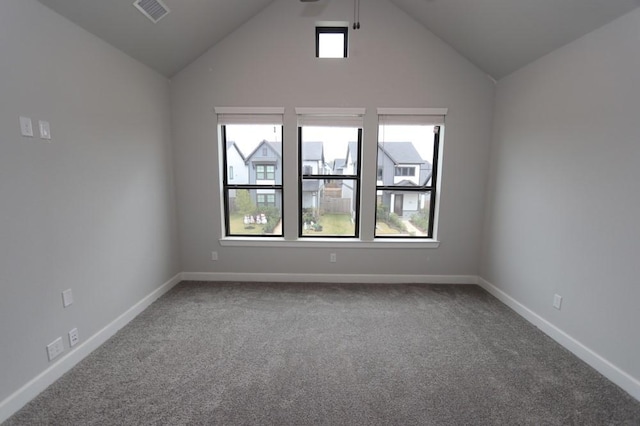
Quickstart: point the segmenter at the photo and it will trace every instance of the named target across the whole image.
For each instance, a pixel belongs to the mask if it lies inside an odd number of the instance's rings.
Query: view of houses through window
[[[223,157],[227,172],[223,179],[225,206],[225,218],[226,234],[230,236],[263,235],[282,236],[282,125],[272,125],[230,124],[222,126],[222,136],[226,149]]]
[[[379,115],[377,164],[368,166],[360,164],[363,140],[362,125],[355,125],[349,121],[331,124],[331,120],[304,120],[298,126],[298,238],[331,237],[359,238],[360,234],[360,208],[375,208],[375,238],[433,238],[438,170],[438,158],[442,117],[434,120]],[[269,124],[221,123],[224,171],[223,184],[225,235],[230,236],[283,236],[283,188],[282,184],[283,164],[282,124]],[[376,206],[360,206],[361,167],[377,167],[370,171],[376,175]]]
[[[308,237],[357,237],[359,227],[359,186],[360,178],[359,157],[362,134],[362,130],[356,127],[312,126],[301,126],[299,130],[300,198],[300,235]]]
[[[436,188],[434,175],[439,141],[439,126],[422,124],[386,124],[383,119],[383,124],[379,125],[377,159],[377,201],[375,237],[431,237],[433,232],[433,208]],[[385,121],[393,123],[393,119]]]

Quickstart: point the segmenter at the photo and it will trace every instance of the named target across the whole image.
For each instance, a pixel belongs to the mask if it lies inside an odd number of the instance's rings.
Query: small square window
[[[348,27],[316,27],[316,57],[321,58],[346,58],[348,50]]]

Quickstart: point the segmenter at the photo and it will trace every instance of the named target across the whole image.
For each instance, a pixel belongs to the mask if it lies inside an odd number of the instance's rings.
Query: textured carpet
[[[453,425],[484,424],[579,425],[640,424],[640,403],[596,372],[477,286],[346,284],[221,283],[184,282],[174,288],[15,415],[5,424],[98,425],[164,424],[289,425],[323,424],[338,425]]]

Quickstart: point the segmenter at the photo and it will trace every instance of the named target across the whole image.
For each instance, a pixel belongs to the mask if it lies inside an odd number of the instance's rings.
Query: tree
[[[235,204],[237,211],[242,214],[251,214],[255,211],[256,207],[251,199],[250,195],[248,190],[244,189],[237,190]]]

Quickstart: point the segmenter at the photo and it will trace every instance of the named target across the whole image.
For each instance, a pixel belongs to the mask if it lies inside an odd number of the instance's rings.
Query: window
[[[377,160],[378,172],[375,238],[433,238],[437,196],[438,161],[440,145],[440,137],[444,116],[436,115],[379,115],[379,126]]]
[[[226,236],[282,236],[282,114],[247,114],[219,113],[218,120],[220,127],[220,145],[221,149],[222,169],[228,171],[222,177],[222,192],[224,207],[224,230]]]
[[[321,58],[346,58],[348,50],[348,28],[346,27],[316,27],[316,57]]]
[[[446,109],[394,108],[378,108],[378,134],[363,134],[365,108],[296,108],[297,122],[297,139],[283,141],[284,108],[255,108],[255,113],[233,112],[249,108],[217,108],[219,129],[220,187],[223,245],[233,245],[333,247],[339,239],[342,246],[375,248],[386,247],[437,247],[440,159]],[[283,151],[297,152],[297,162],[287,158],[286,171]],[[293,212],[289,222],[283,217],[284,210]]]
[[[266,165],[262,164],[258,164],[256,167],[256,180],[260,181],[261,180],[268,180],[272,181],[275,180],[275,164],[270,164]],[[264,155],[266,156],[266,152],[263,150]]]
[[[257,199],[256,204],[258,208],[267,207],[275,207],[275,194],[264,194],[258,193],[257,195]]]
[[[307,238],[320,237],[357,237],[359,233],[360,156],[362,141],[362,116],[345,116],[305,115],[299,117],[298,141],[299,145],[299,236]]]
[[[415,176],[415,167],[395,167],[395,176]]]

